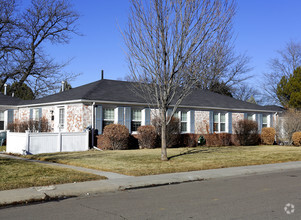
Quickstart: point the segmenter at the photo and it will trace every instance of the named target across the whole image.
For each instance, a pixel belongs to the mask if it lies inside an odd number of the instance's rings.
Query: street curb
[[[32,201],[39,201],[80,196],[87,196],[95,194],[142,188],[189,182],[198,181],[221,178],[242,176],[258,174],[262,174],[282,172],[286,170],[301,169],[301,161],[291,162],[274,164],[258,165],[240,167],[236,167],[216,169],[196,171],[145,176],[133,177],[129,177],[114,179],[93,181],[74,183],[54,185],[55,186],[35,187],[20,189],[0,191],[0,206],[5,206],[13,204],[26,204]]]

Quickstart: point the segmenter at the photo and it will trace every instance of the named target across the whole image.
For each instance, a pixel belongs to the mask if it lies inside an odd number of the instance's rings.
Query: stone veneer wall
[[[210,127],[209,120],[209,111],[195,111],[195,133],[200,134],[207,134],[209,131],[209,125]]]
[[[14,123],[18,122],[19,120],[19,110],[14,110],[14,120],[13,118]]]
[[[18,118],[19,121],[28,121],[30,116],[30,109],[28,108],[20,108],[18,112],[18,117],[15,118]]]
[[[87,128],[90,125],[92,125],[92,106],[90,105],[85,105],[85,104],[82,106],[83,110],[83,129]]]
[[[53,106],[48,106],[46,107],[42,107],[42,118],[46,119],[47,121],[48,119],[48,122],[51,128],[51,131],[54,131],[54,125],[55,127],[54,120],[52,120],[51,116],[54,115],[55,115],[55,107]],[[51,113],[52,112],[54,113]]]
[[[235,133],[235,129],[234,128],[236,123],[239,121],[244,119],[244,113],[232,113],[232,133]]]
[[[67,105],[66,107],[66,111],[67,129],[68,132],[78,132],[83,130],[83,104],[73,104],[71,105]]]
[[[152,120],[158,116],[159,114],[159,110],[157,109],[151,109],[150,114],[150,121],[152,124]]]
[[[82,131],[90,125],[92,124],[92,107],[91,105],[81,104],[73,104],[71,105],[67,105],[66,108],[67,127],[67,131],[70,132],[80,132]]]

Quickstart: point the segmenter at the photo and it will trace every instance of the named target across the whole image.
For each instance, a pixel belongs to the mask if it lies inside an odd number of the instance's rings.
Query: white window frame
[[[189,133],[189,118],[188,120],[189,116],[188,111],[184,111],[182,110],[178,112],[177,116],[179,120],[180,126],[180,132],[184,134],[185,133]],[[182,129],[182,123],[186,123],[186,129],[184,132]],[[186,121],[182,121],[182,116],[184,112],[186,115]]]
[[[135,132],[133,129],[133,125],[132,123],[135,122],[140,122],[140,126],[139,127],[143,125],[143,113],[142,109],[136,108],[132,108],[131,110],[131,131],[133,134],[137,133],[137,129]],[[140,111],[140,120],[135,120],[133,116],[133,112],[135,111]],[[138,130],[138,127],[137,128]]]
[[[3,121],[3,129],[0,129],[0,130],[5,130],[5,111],[0,111],[0,115],[2,113],[3,118],[1,119],[1,117],[0,117],[0,121]],[[2,120],[3,119],[3,120]]]
[[[229,123],[229,113],[225,112],[213,112],[213,133],[228,133],[229,131],[229,127],[228,129]],[[221,123],[224,123],[222,122],[221,121],[221,114],[225,114],[225,131],[221,131]],[[217,114],[218,116],[217,131],[214,131],[214,123],[215,125],[214,119],[214,115]]]
[[[265,124],[268,125],[266,127],[270,127],[270,123],[271,125],[270,120],[270,115],[268,114],[262,114],[262,126],[261,124],[262,128],[264,128],[263,124],[264,125]],[[267,117],[267,122],[268,123],[263,123],[263,118],[266,117]]]
[[[252,121],[256,121],[256,114],[254,113],[247,113],[247,120],[249,120],[249,116],[253,117],[252,118]]]
[[[35,108],[34,110],[33,108],[33,120],[35,121],[39,121],[40,120],[39,115],[39,108]]]
[[[102,117],[103,123],[102,122],[103,128],[102,128],[103,130],[105,126],[105,122],[114,122],[109,124],[112,124],[117,123],[116,120],[116,116],[117,114],[118,116],[118,111],[116,115],[116,110],[118,108],[110,107],[103,107],[103,113]],[[105,114],[106,110],[113,110],[113,118],[111,119],[105,118]]]
[[[59,106],[58,109],[58,124],[59,130],[65,130],[66,128],[66,107],[64,106]],[[63,116],[63,121],[61,121],[61,110],[63,110],[64,116],[63,114],[64,118]]]

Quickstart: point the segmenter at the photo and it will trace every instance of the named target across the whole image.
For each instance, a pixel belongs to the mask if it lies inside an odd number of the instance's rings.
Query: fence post
[[[58,147],[58,152],[62,152],[62,136],[60,130],[58,133],[58,143],[57,141]]]
[[[85,140],[86,146],[86,150],[89,150],[89,130],[88,129],[84,132],[86,132],[86,142]],[[92,138],[94,138],[93,135]],[[97,144],[96,143],[96,145],[97,145]],[[93,145],[93,147],[94,147],[94,146]]]
[[[6,152],[10,152],[8,150],[10,149],[9,142],[10,137],[9,139],[10,136],[10,130],[7,130],[6,137]]]
[[[26,137],[25,150],[24,148],[25,152],[22,153],[26,155],[28,151],[29,154],[30,146],[30,139],[29,134],[30,136],[30,131],[26,130],[25,133]]]

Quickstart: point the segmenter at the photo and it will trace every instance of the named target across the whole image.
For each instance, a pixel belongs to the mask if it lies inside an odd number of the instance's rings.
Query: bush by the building
[[[108,125],[104,128],[103,135],[98,136],[98,147],[102,149],[109,150],[119,150],[128,149],[129,134],[129,130],[124,125],[116,124],[112,124]]]
[[[232,145],[232,140],[231,142],[232,136],[233,135],[226,133],[214,133],[212,134],[208,134],[204,136],[206,141],[206,145],[209,146],[228,146]]]
[[[260,137],[258,133],[258,127],[257,122],[249,120],[240,120],[234,125],[234,129],[236,136],[237,142],[242,146],[258,145],[260,140]]]
[[[261,137],[262,144],[268,145],[272,145],[273,144],[275,140],[276,130],[274,128],[266,127],[267,128],[262,128]]]
[[[294,132],[292,136],[293,144],[296,146],[301,146],[301,132],[296,132],[295,133]]]
[[[16,121],[7,125],[7,130],[11,131],[12,132],[23,132],[27,131],[34,132],[50,132],[51,130],[50,124],[49,123],[47,119],[43,117],[39,120],[31,120],[21,121]]]
[[[139,148],[142,149],[144,148],[151,149],[156,147],[157,134],[156,129],[154,126],[150,125],[145,125],[147,126],[140,126],[138,129],[138,133],[137,137],[139,145]]]

